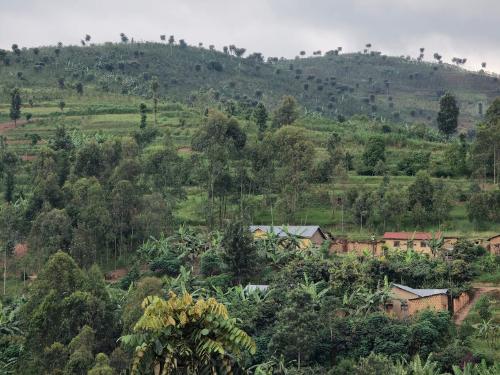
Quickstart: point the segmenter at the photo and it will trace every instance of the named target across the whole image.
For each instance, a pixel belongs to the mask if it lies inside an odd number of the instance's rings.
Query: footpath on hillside
[[[491,291],[500,291],[500,286],[494,286],[487,284],[474,283],[473,286],[475,292],[473,297],[469,304],[468,304],[454,315],[454,320],[456,325],[461,325],[470,312],[473,307],[478,300],[482,295]]]

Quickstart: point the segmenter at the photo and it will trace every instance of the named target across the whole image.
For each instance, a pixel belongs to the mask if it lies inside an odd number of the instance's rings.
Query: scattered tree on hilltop
[[[122,43],[128,43],[129,39],[128,38],[124,33],[120,33],[120,39]]]

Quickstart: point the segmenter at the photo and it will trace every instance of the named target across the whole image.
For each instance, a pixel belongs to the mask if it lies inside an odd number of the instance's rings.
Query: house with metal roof
[[[429,309],[436,311],[453,311],[452,301],[449,295],[448,289],[416,289],[404,285],[393,283],[391,289],[392,301],[386,305],[386,310],[391,313],[401,318],[405,318],[413,315],[420,311]]]
[[[301,247],[307,247],[313,245],[320,245],[328,238],[319,226],[279,226],[257,225],[253,225],[249,228],[255,239],[267,238],[271,233],[280,238],[284,238],[293,236],[299,239],[301,243]]]

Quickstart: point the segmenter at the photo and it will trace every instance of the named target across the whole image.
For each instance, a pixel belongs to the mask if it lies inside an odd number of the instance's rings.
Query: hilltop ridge
[[[447,64],[430,63],[403,57],[390,57],[376,52],[339,54],[337,50],[328,52],[323,56],[304,57],[292,59],[264,58],[261,54],[255,53],[242,57],[208,48],[149,42],[135,43],[107,43],[100,45],[32,48],[3,53],[0,57],[0,100],[6,102],[11,89],[16,86],[29,91],[30,95],[50,99],[60,95],[57,89],[76,86],[77,81],[98,90],[126,95],[151,96],[151,80],[159,80],[159,96],[191,104],[197,101],[210,103],[235,101],[253,107],[259,100],[273,106],[283,95],[294,95],[307,112],[317,112],[329,117],[347,117],[361,113],[397,122],[425,123],[434,126],[440,96],[448,90],[457,97],[461,109],[460,128],[471,128],[494,97],[500,95],[500,83],[497,75],[483,72],[472,72]]]

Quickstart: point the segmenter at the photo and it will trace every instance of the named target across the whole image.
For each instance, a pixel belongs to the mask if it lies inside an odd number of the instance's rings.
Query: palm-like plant
[[[437,254],[442,248],[444,244],[444,240],[443,236],[437,237],[435,233],[433,232],[430,240],[426,241],[430,249],[433,256],[435,257]]]
[[[432,354],[427,357],[426,362],[422,362],[422,361],[419,355],[416,355],[409,364],[408,366],[410,370],[412,375],[439,375],[442,373],[439,369],[438,363],[432,360]]]
[[[494,323],[492,319],[487,320],[483,320],[480,324],[475,325],[476,330],[477,328],[476,336],[486,340],[492,345],[495,345],[498,341],[500,330],[498,325]]]
[[[236,320],[229,317],[226,307],[212,298],[206,300],[202,298],[196,300],[188,293],[178,296],[171,291],[167,300],[159,297],[148,297],[143,301],[144,313],[135,326],[134,333],[120,338],[124,344],[135,349],[135,353],[132,368],[132,375],[139,374],[144,372],[164,375],[175,374],[228,374],[238,367],[237,361],[242,352],[255,353],[256,346],[253,340],[243,331],[236,326]]]
[[[306,293],[310,295],[313,302],[319,304],[323,298],[331,289],[328,287],[322,289],[323,282],[314,282],[308,278],[307,274],[304,274],[304,282],[299,284],[299,288]]]

